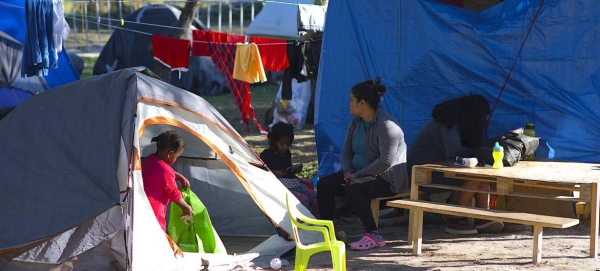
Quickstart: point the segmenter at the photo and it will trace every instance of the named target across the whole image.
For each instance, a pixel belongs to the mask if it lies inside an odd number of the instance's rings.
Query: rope
[[[145,35],[151,35],[149,36],[155,35],[155,34],[147,32],[120,27],[120,26],[111,25],[112,28],[121,29],[119,30],[129,31]],[[291,41],[293,42],[272,43],[258,44],[256,45],[262,46],[281,45],[294,44],[295,42]],[[222,43],[218,42],[202,41],[196,41],[194,40],[191,42],[196,43],[204,43],[209,44],[207,43],[218,44],[224,44],[235,45],[235,43]],[[142,23],[142,24],[162,27],[177,28],[179,27],[174,27],[154,24]],[[98,22],[94,22],[100,25],[106,26],[110,26],[109,25],[104,23]],[[83,21],[83,19],[78,18],[74,18],[76,22],[78,20]],[[114,19],[109,19],[112,20],[116,21],[120,21],[122,20]],[[308,40],[303,43],[311,42],[313,40]],[[137,22],[125,21],[123,22],[135,23]],[[86,17],[90,17],[91,16],[84,16]]]

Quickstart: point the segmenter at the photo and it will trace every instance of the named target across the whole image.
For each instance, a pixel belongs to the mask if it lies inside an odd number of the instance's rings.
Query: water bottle
[[[536,135],[534,128],[534,123],[527,123],[524,131],[523,134],[531,137],[535,137]],[[525,158],[524,156],[524,160],[534,160],[534,155],[533,153],[529,155],[528,154]]]
[[[502,146],[500,146],[498,142],[496,142],[493,148],[492,154],[494,162],[492,166],[492,168],[498,169],[503,168],[503,156],[504,156],[503,152],[504,150]]]

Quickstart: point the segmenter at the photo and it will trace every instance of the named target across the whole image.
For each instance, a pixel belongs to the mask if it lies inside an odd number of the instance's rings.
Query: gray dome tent
[[[212,223],[219,234],[233,236],[264,236],[269,238],[249,251],[261,255],[282,254],[296,245],[274,233],[290,235],[293,231],[285,205],[286,194],[292,195],[271,172],[265,169],[259,157],[218,111],[202,98],[161,81],[146,68],[127,68],[112,73],[86,78],[31,97],[0,122],[0,140],[4,145],[0,158],[0,215],[3,219],[0,227],[0,270],[74,270],[109,270],[113,262],[129,270],[202,270],[202,259],[211,256],[204,253],[184,253],[185,257],[176,257],[151,208],[144,190],[141,172],[141,159],[156,150],[151,138],[167,130],[175,129],[186,141],[184,153],[173,167],[190,180],[192,189],[210,211]],[[310,243],[322,240],[322,236],[309,232],[302,232]],[[292,202],[305,214],[311,214],[294,196]]]
[[[148,33],[171,37],[175,36],[176,28],[181,11],[176,7],[164,4],[143,6],[125,18],[125,24],[121,27],[129,30],[116,29],[104,47],[94,65],[93,74],[98,75],[129,67],[144,66],[152,70],[154,63],[152,47],[152,35],[142,33]],[[181,78],[178,72],[173,72],[171,78],[171,84],[201,96],[210,96],[223,94],[231,92],[226,78],[214,65],[210,57],[203,57],[191,56],[189,71],[181,73]],[[191,29],[208,30],[205,26],[198,20],[193,20]],[[168,27],[160,27],[155,25],[166,26]]]

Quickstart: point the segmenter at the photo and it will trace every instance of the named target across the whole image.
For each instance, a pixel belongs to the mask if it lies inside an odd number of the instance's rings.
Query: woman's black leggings
[[[327,220],[332,220],[335,210],[335,196],[339,196],[347,198],[356,214],[363,224],[366,232],[376,231],[377,229],[370,206],[370,200],[375,198],[393,196],[395,193],[391,191],[389,183],[379,177],[375,180],[366,182],[347,185],[341,185],[345,184],[343,172],[342,171],[320,178],[317,187],[317,196],[318,206],[321,218]]]

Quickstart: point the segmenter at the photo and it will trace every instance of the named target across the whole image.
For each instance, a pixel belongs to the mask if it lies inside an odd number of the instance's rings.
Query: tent
[[[154,68],[154,60],[152,48],[152,34],[171,37],[175,35],[181,11],[176,7],[164,4],[144,6],[126,17],[124,26],[116,28],[97,59],[93,69],[93,74],[98,75],[128,67],[144,66],[150,69]],[[172,71],[171,84],[202,96],[218,95],[231,92],[227,79],[214,65],[210,57],[201,57],[191,56],[189,70],[185,72]],[[208,29],[199,21],[194,19],[190,28],[204,30]]]
[[[382,107],[396,117],[404,131],[406,143],[410,144],[421,126],[428,121],[434,105],[445,100],[473,93],[481,94],[489,100],[491,105],[500,97],[489,124],[488,137],[499,135],[530,122],[535,122],[536,133],[554,149],[556,159],[591,162],[600,161],[600,109],[600,52],[597,48],[600,41],[600,1],[591,0],[575,1],[545,0],[506,0],[479,13],[434,1],[358,1],[329,1],[321,59],[321,67],[317,85],[315,134],[319,159],[319,175],[323,176],[340,169],[339,156],[345,132],[350,119],[347,104],[341,97],[348,97],[350,89],[356,83],[379,76],[388,89],[382,101]],[[529,33],[529,28],[539,8],[539,13]]]
[[[21,64],[23,44],[25,37],[25,18],[24,1],[8,0],[0,0],[0,116],[15,107],[30,96],[47,90],[79,79],[79,77],[72,64],[66,50],[59,53],[58,68],[49,70],[48,76],[42,77],[33,77],[21,78]]]
[[[36,93],[40,93],[48,89],[48,87],[43,77],[38,76],[23,78],[21,76],[21,64],[23,45],[0,30],[0,115],[4,115],[23,101]]]
[[[298,4],[313,4],[314,0],[281,0],[283,1],[270,2],[266,2],[259,13],[249,25],[245,32],[246,36],[272,37],[292,40],[296,40],[300,39],[299,31],[299,17]],[[321,9],[326,10],[325,5]],[[323,27],[321,24],[316,27]]]
[[[5,147],[0,155],[0,217],[4,218],[0,226],[0,237],[0,270],[47,270],[51,267],[61,266],[62,270],[108,270],[112,264],[124,266],[129,270],[200,270],[203,254],[186,253],[184,258],[176,257],[155,217],[144,192],[141,174],[141,159],[156,149],[149,139],[172,128],[183,136],[187,145],[183,154],[174,167],[189,179],[193,190],[206,205],[217,233],[224,235],[264,235],[272,236],[249,252],[282,254],[295,246],[290,242],[291,224],[286,213],[285,196],[289,192],[264,165],[257,155],[216,109],[202,98],[163,82],[145,68],[127,68],[119,71],[78,81],[32,97],[24,102],[0,122],[0,140]],[[295,204],[306,214],[311,214],[297,200]],[[319,237],[306,233],[309,240],[318,241]]]

